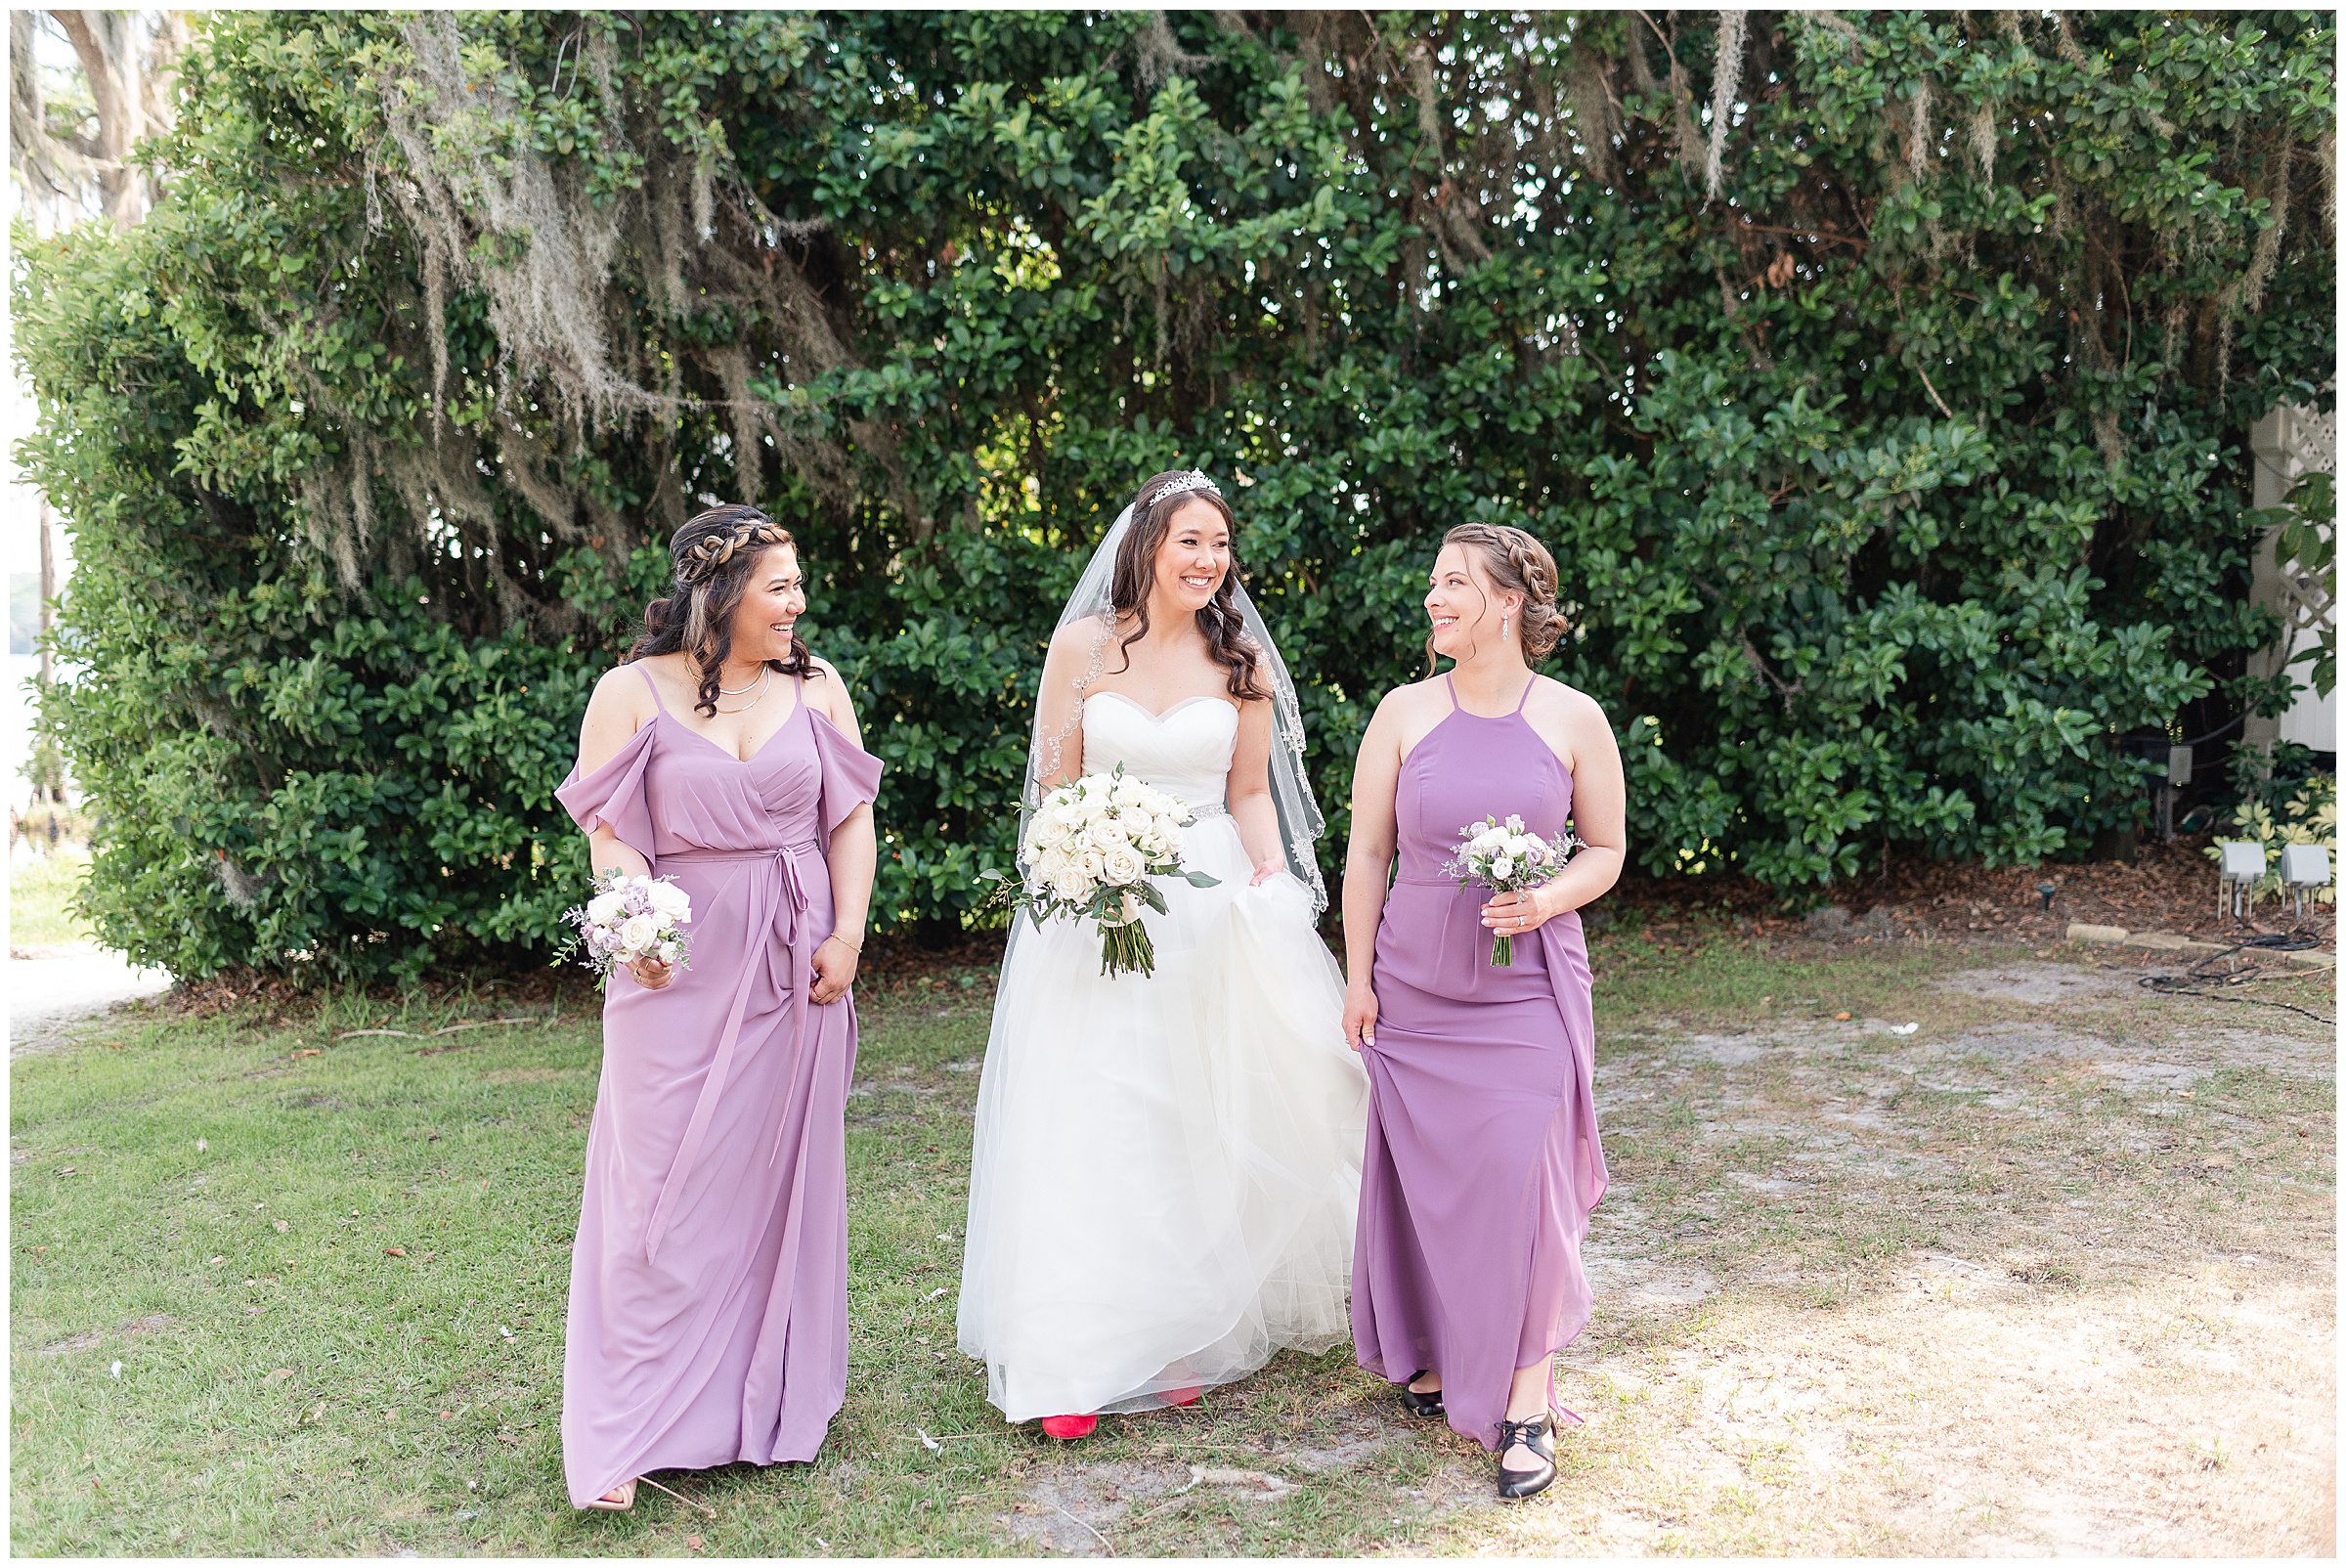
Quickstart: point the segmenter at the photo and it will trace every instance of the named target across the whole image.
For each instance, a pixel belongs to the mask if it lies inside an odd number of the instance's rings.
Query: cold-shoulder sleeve
[[[859,806],[874,802],[884,764],[881,760],[850,741],[825,715],[810,710],[811,727],[821,771],[819,812],[819,829],[826,842],[833,831]]]
[[[584,832],[592,833],[600,826],[609,826],[620,842],[640,852],[648,863],[656,861],[653,822],[645,792],[645,779],[656,724],[645,722],[620,751],[590,774],[581,777],[576,765],[555,796]]]

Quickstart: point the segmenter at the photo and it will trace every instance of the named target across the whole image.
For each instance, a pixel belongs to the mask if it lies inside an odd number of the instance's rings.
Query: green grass
[[[88,871],[88,856],[63,849],[57,853],[36,855],[11,871],[8,888],[10,937],[12,947],[28,948],[63,944],[89,938],[92,932],[68,906]]]
[[[101,1042],[14,1064],[14,1546],[28,1554],[626,1553],[683,1550],[689,1534],[717,1553],[981,1553],[1011,1546],[1003,1528],[1044,1448],[1032,1429],[1009,1430],[984,1401],[983,1372],[954,1350],[953,1320],[970,1143],[968,1105],[986,1027],[982,994],[944,984],[868,1009],[849,1124],[852,1341],[849,1401],[815,1466],[662,1477],[717,1508],[711,1521],[649,1490],[630,1517],[576,1514],[561,1489],[558,1426],[568,1252],[600,1040],[595,1020],[580,1013],[427,1040],[332,1036],[360,1025],[423,1030],[500,1011],[483,1003],[395,1012],[348,1000],[296,1026],[270,1027],[251,1017],[161,1020],[105,1030]],[[1257,1429],[1304,1430],[1337,1384],[1351,1402],[1379,1391],[1337,1352],[1314,1364],[1297,1359],[1185,1416],[1108,1423],[1085,1457],[1099,1462],[1260,1463]],[[1365,1538],[1342,1485],[1270,1520],[1258,1505],[1211,1495],[1179,1508],[1179,1529],[1235,1551],[1323,1549]],[[1238,1429],[1215,1435],[1236,1403],[1247,1408]]]
[[[1095,1522],[1120,1555],[1605,1550],[1606,1536],[1523,1535],[1624,1498],[1659,1524],[1648,1547],[1688,1551],[1890,1549],[1914,1538],[1816,1515],[1775,1447],[1737,1449],[1729,1484],[1661,1458],[1654,1432],[1687,1427],[1672,1361],[1781,1310],[1830,1315],[1873,1299],[1918,1247],[1959,1246],[1979,1257],[2079,1212],[2066,1194],[2126,1192],[2237,1250],[2251,1227],[2328,1210],[2326,1086],[2235,1063],[2206,1075],[2190,1101],[2116,1089],[2065,1063],[2018,1073],[1953,1048],[1923,1083],[1893,1065],[1914,1044],[2043,1017],[2142,1031],[2151,1053],[2172,1027],[2241,1026],[2252,1010],[2123,995],[2060,1013],[1929,988],[1945,969],[2009,960],[1902,946],[1780,954],[1728,938],[1671,954],[1629,935],[1599,942],[1600,1086],[1630,1092],[1606,1126],[1622,1198],[1597,1216],[1609,1236],[1644,1216],[1652,1258],[1713,1272],[1721,1291],[1676,1317],[1601,1302],[1575,1390],[1593,1422],[1569,1438],[1553,1502],[1493,1515],[1481,1452],[1439,1429],[1405,1423],[1346,1351],[1287,1358],[1190,1411],[1105,1419],[1097,1439],[1066,1449],[1002,1423],[953,1330],[976,1072],[987,1028],[985,977],[901,981],[863,997],[863,1046],[848,1111],[851,1356],[847,1403],[815,1464],[660,1477],[717,1510],[713,1519],[647,1490],[632,1516],[579,1515],[562,1492],[558,1431],[564,1297],[600,1032],[588,1001],[536,1009],[529,1022],[423,1038],[338,1035],[359,1027],[423,1030],[528,1010],[481,999],[394,1007],[346,997],[291,1022],[270,1012],[123,1015],[76,1046],[13,1064],[12,1544],[21,1554],[930,1554],[1091,1548]],[[1891,1183],[1806,1167],[1801,1197],[1770,1198],[1736,1175],[1797,1169],[1817,1107],[1870,1085],[1899,1146],[1939,1160],[1942,1175]],[[1830,1029],[1834,1013],[1926,1019],[1921,1035],[1850,1037],[1829,1060],[1725,1066],[1679,1046],[1697,1030]],[[2012,1278],[2065,1299],[2124,1285],[2087,1253],[2020,1263]],[[1177,1491],[1192,1465],[1274,1472],[1296,1484],[1276,1505],[1225,1485]],[[2032,1105],[1997,1111],[1980,1091],[2000,1071]],[[2335,994],[2311,976],[2286,993],[2326,1011]]]

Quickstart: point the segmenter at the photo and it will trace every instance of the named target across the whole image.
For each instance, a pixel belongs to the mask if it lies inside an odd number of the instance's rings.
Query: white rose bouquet
[[[615,868],[596,875],[597,891],[585,906],[567,911],[564,918],[577,928],[582,960],[607,979],[613,969],[646,957],[688,968],[688,941],[678,929],[692,919],[689,896],[670,879],[626,875]]]
[[[1550,881],[1565,866],[1574,844],[1568,832],[1562,842],[1552,844],[1525,830],[1521,816],[1511,815],[1502,823],[1493,815],[1462,828],[1456,854],[1444,870],[1462,885],[1479,884],[1494,893],[1522,893]],[[1490,961],[1491,967],[1512,967],[1512,935],[1495,931]]]
[[[1153,945],[1140,915],[1143,906],[1166,913],[1164,897],[1149,879],[1175,875],[1199,888],[1216,886],[1219,878],[1181,869],[1178,831],[1192,819],[1186,803],[1123,774],[1120,766],[1110,775],[1086,775],[1046,795],[1034,812],[1021,849],[1029,880],[1021,884],[1002,879],[1001,900],[1013,909],[1028,911],[1038,923],[1057,915],[1092,918],[1102,934],[1103,975],[1153,974]]]

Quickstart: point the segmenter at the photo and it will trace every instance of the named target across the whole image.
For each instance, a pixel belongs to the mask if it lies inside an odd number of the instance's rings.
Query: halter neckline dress
[[[856,1026],[851,995],[818,1007],[807,998],[812,952],[835,927],[827,852],[831,832],[876,795],[882,764],[807,705],[802,676],[793,714],[746,762],[675,719],[652,685],[659,712],[610,760],[584,777],[575,768],[556,795],[584,832],[604,825],[690,896],[688,966],[658,991],[616,970],[605,993],[603,1068],[587,1142],[582,1212],[574,1245],[564,1373],[563,1457],[571,1501],[579,1507],[648,1470],[812,1459],[844,1399],[847,1350],[844,1109],[854,1061]]]
[[[1399,1384],[1425,1368],[1439,1370],[1449,1425],[1496,1452],[1514,1371],[1551,1357],[1585,1328],[1593,1305],[1579,1250],[1607,1180],[1592,1099],[1593,1019],[1585,936],[1578,911],[1554,918],[1513,942],[1513,967],[1494,967],[1480,911],[1490,893],[1443,875],[1467,824],[1513,815],[1551,843],[1566,830],[1574,797],[1572,773],[1522,715],[1537,675],[1509,715],[1486,719],[1463,710],[1446,674],[1453,709],[1404,759],[1395,789],[1399,865],[1377,934],[1372,982],[1379,1008],[1374,1042],[1362,1051],[1372,1088],[1355,1255],[1353,1317],[1359,1364]]]

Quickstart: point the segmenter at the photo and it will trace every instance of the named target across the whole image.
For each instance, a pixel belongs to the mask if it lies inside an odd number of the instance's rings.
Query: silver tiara
[[[1200,470],[1192,469],[1167,482],[1152,498],[1151,504],[1173,496],[1200,490],[1221,494],[1214,482]]]

